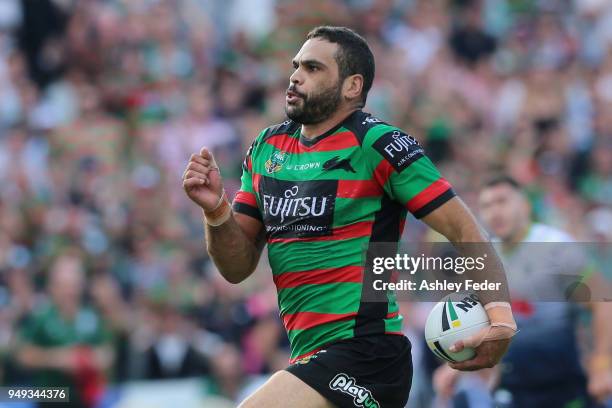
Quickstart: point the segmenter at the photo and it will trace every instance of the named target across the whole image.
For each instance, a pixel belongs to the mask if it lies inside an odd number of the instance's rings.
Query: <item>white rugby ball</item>
[[[437,357],[450,362],[460,362],[473,358],[475,354],[474,348],[464,348],[461,352],[453,353],[448,348],[458,341],[469,337],[490,324],[486,311],[475,294],[467,294],[450,294],[437,303],[428,315],[425,327],[425,336],[428,346]]]

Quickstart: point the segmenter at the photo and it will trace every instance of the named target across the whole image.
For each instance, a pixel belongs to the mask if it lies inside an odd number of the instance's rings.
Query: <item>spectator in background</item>
[[[458,11],[459,19],[457,25],[451,33],[450,40],[450,45],[457,58],[461,61],[472,66],[479,62],[481,59],[492,55],[496,47],[496,42],[495,38],[486,32],[482,26],[483,22],[481,18],[480,9],[475,1],[468,1],[469,5],[463,7]]]
[[[130,329],[134,323],[136,318],[136,313],[131,309],[129,304],[122,297],[119,286],[117,282],[112,275],[100,273],[91,278],[91,285],[90,294],[93,302],[101,317],[106,324],[106,329],[111,333],[114,358],[112,366],[112,370],[109,374],[110,379],[117,382],[124,381],[129,378],[131,358],[130,347]]]
[[[612,207],[612,137],[599,139],[591,151],[589,170],[580,181],[579,187],[584,197],[595,203],[609,207]]]
[[[145,352],[145,379],[163,379],[197,377],[209,374],[209,364],[207,360],[196,347],[194,343],[194,332],[192,323],[184,315],[181,311],[169,304],[163,302],[153,306],[154,320],[154,332],[151,346]]]
[[[38,85],[45,86],[58,77],[64,67],[62,37],[69,19],[70,2],[58,0],[40,0],[36,2],[21,1],[21,9],[23,22],[19,31],[20,44],[28,61],[30,75]]]
[[[158,139],[159,153],[160,157],[163,161],[164,170],[177,176],[181,175],[184,161],[189,158],[189,152],[196,150],[204,145],[209,146],[215,151],[224,146],[235,147],[238,141],[235,131],[226,120],[216,116],[214,110],[214,96],[207,86],[195,86],[187,91],[187,105],[186,112],[176,119],[169,121],[162,129]]]
[[[213,374],[209,392],[214,395],[222,396],[236,402],[241,401],[243,390],[246,385],[246,380],[241,362],[241,357],[240,352],[234,345],[227,345],[218,351],[220,352],[212,359],[212,364]]]
[[[70,407],[93,407],[103,390],[105,371],[109,368],[112,361],[112,351],[108,346],[109,340],[104,323],[95,312],[83,304],[83,294],[85,279],[82,262],[77,255],[67,253],[57,258],[51,267],[48,284],[49,302],[36,308],[21,333],[21,344],[17,352],[17,361],[32,374],[32,385],[43,387],[70,387]]]

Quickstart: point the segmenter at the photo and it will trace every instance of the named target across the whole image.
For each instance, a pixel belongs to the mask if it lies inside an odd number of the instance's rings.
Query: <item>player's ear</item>
[[[343,86],[343,96],[348,100],[352,100],[361,96],[364,81],[364,77],[360,74],[349,75],[344,81]]]

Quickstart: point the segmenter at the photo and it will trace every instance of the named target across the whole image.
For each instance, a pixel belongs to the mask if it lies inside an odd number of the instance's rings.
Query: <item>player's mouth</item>
[[[286,95],[286,101],[287,103],[292,104],[296,103],[299,99],[303,99],[303,97],[299,94],[293,91],[289,90],[287,90]]]

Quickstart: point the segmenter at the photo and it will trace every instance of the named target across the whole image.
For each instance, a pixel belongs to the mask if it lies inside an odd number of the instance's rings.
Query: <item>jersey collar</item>
[[[299,142],[305,146],[309,147],[313,146],[321,140],[335,133],[339,129],[347,122],[351,120],[354,116],[360,113],[362,111],[359,109],[354,111],[339,123],[324,133],[313,138],[308,138],[304,137],[301,133],[301,125],[298,130],[299,134]]]

